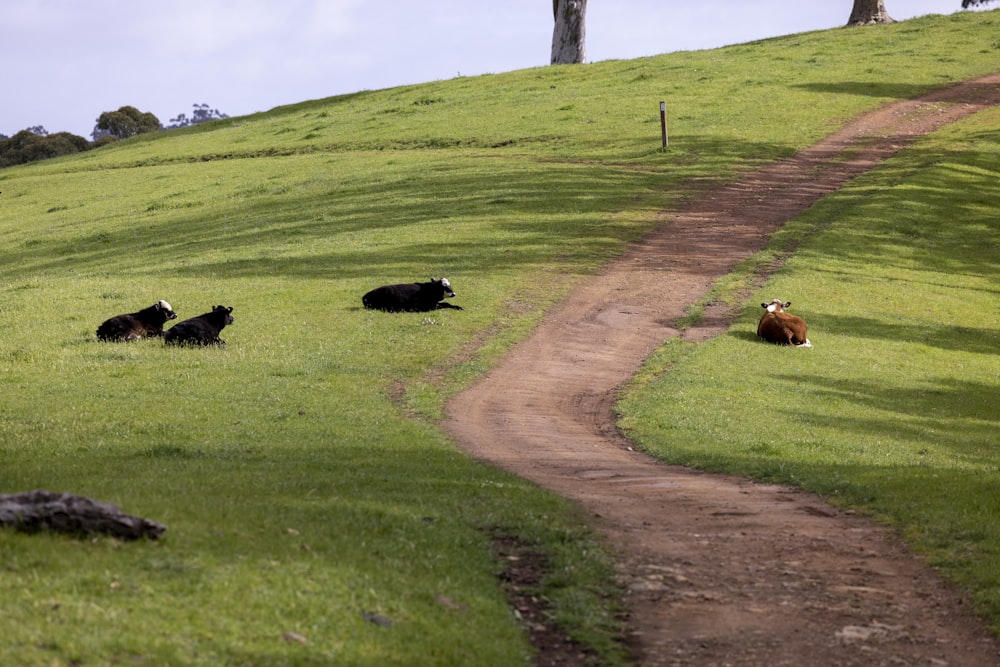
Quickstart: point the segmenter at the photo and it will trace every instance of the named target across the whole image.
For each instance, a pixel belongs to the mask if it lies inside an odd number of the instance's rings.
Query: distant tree
[[[96,131],[92,135],[94,138],[92,144],[92,148],[99,148],[119,141],[109,133]]]
[[[90,143],[83,137],[67,132],[58,132],[44,137],[47,150],[51,153],[48,157],[53,157],[90,150]]]
[[[85,138],[66,132],[40,134],[35,131],[41,126],[37,126],[19,132],[12,137],[0,139],[0,167],[7,167],[84,151],[90,149],[90,144]]]
[[[994,1],[992,0],[962,0],[962,7],[967,8],[984,4]]]
[[[0,141],[0,167],[7,167],[20,164],[25,164],[41,157],[34,157],[40,153],[41,138],[26,128],[7,139]]]
[[[896,22],[888,14],[884,6],[884,0],[854,0],[852,11],[847,26],[853,26],[891,23]]]
[[[98,127],[96,123],[91,133],[91,138],[96,147],[97,146],[103,145],[117,141],[117,138],[112,135],[109,131],[100,129]]]
[[[217,109],[213,109],[207,104],[193,104],[192,118],[188,118],[183,112],[175,118],[170,119],[170,125],[165,129],[175,129],[194,125],[213,120],[229,118],[228,114],[223,114]]]
[[[587,0],[553,0],[554,24],[551,54],[551,64],[573,64],[585,62],[585,17]]]
[[[97,120],[96,130],[102,130],[119,139],[123,139],[140,134],[158,130],[162,127],[156,116],[151,113],[144,113],[131,106],[124,106],[115,111],[103,112]]]

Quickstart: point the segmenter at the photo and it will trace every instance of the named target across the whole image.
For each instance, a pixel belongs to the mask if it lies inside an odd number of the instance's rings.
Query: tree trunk
[[[551,64],[570,64],[583,63],[585,59],[585,16],[587,0],[553,0],[553,5],[555,25],[553,33],[551,57]]]
[[[65,493],[55,493],[40,489],[27,492],[0,496],[0,528],[9,526],[24,532],[38,532],[43,530],[76,535],[105,534],[125,540],[144,538],[156,539],[166,531],[165,526],[150,520],[125,514],[115,505]]]
[[[867,25],[881,23],[893,23],[894,21],[888,14],[884,5],[884,0],[854,0],[853,8],[847,26]]]

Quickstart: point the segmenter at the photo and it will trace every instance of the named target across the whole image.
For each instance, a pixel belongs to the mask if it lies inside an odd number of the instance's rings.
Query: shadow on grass
[[[976,99],[988,99],[994,95],[997,87],[986,84],[969,84],[965,89],[964,94],[947,94],[947,84],[935,83],[911,84],[884,82],[825,82],[794,84],[791,87],[813,92],[868,96],[881,98],[906,99],[915,99],[933,90],[942,89],[941,100],[949,102],[963,102]]]
[[[807,400],[802,408],[789,415],[789,419],[804,425],[822,427],[870,438],[903,439],[949,449],[955,458],[975,465],[995,465],[996,454],[994,436],[1000,426],[1000,417],[995,408],[997,384],[943,378],[929,379],[917,386],[902,386],[880,382],[837,379],[813,375],[775,375],[776,378],[800,387],[803,393],[819,402],[844,401],[880,411],[882,415],[869,418],[858,416],[852,417],[809,410]],[[897,415],[897,418],[886,418],[884,414]]]
[[[397,166],[384,179],[368,174],[341,179],[325,162],[316,165],[330,171],[278,180],[267,172],[267,162],[247,161],[247,167],[262,166],[256,185],[218,194],[216,200],[230,196],[233,203],[223,210],[208,205],[180,210],[170,208],[170,199],[133,203],[139,212],[127,227],[99,232],[81,224],[79,235],[48,238],[42,232],[28,241],[0,249],[0,262],[7,276],[33,276],[50,271],[169,271],[188,275],[269,276],[340,278],[396,274],[401,265],[447,266],[452,270],[483,272],[608,255],[609,251],[638,233],[633,221],[617,222],[615,216],[634,207],[638,215],[648,215],[636,198],[670,189],[684,197],[683,183],[708,164],[732,166],[783,153],[785,147],[691,138],[681,165],[608,165],[593,161],[551,161],[534,157],[456,153],[454,163],[437,158],[425,165],[427,154],[450,155],[442,151],[402,151],[385,158],[397,162],[415,159],[413,169]]]
[[[816,313],[809,318],[817,331],[821,329],[824,333],[899,343],[918,343],[945,350],[990,355],[1000,355],[1000,330],[949,325],[925,325],[887,322],[880,319],[858,316],[829,315]]]
[[[880,82],[858,82],[844,81],[842,82],[824,82],[793,84],[791,87],[813,92],[868,96],[881,98],[912,99],[920,96],[930,90],[940,86],[940,84],[911,84]]]
[[[46,270],[88,270],[134,263],[137,255],[151,268],[181,264],[175,270],[188,274],[220,272],[226,275],[281,275],[336,278],[383,272],[399,262],[438,264],[444,256],[451,258],[468,253],[477,242],[450,241],[451,233],[470,221],[497,218],[495,226],[509,232],[503,265],[532,264],[540,260],[545,245],[554,243],[553,235],[587,237],[587,229],[544,229],[542,224],[517,222],[524,215],[555,217],[572,210],[594,214],[610,208],[609,200],[618,201],[624,188],[633,189],[622,180],[631,174],[609,174],[577,167],[553,165],[546,168],[544,180],[534,172],[501,174],[449,172],[403,178],[372,193],[370,184],[332,188],[324,192],[297,193],[294,186],[250,195],[236,203],[223,220],[198,213],[140,216],[129,229],[49,242],[40,237],[21,248],[9,248],[3,253],[8,273],[34,274]],[[408,245],[404,253],[389,251],[408,231],[404,228],[440,220],[441,230],[430,230],[419,244]],[[267,257],[278,249],[299,256]],[[489,251],[482,259],[492,256],[500,263],[501,258]],[[634,180],[651,178],[647,175],[637,175]],[[337,239],[351,237],[338,246]],[[535,238],[540,232],[550,238]]]
[[[756,335],[756,329],[753,331],[730,329],[725,335],[745,342],[771,346],[775,344],[765,341]]]

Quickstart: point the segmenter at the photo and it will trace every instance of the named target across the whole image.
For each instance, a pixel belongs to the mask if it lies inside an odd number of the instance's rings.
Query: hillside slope
[[[528,546],[549,569],[530,590],[581,651],[608,665],[625,661],[610,558],[576,506],[518,477],[470,459],[436,426],[448,397],[480,377],[578,283],[706,189],[754,168],[797,153],[859,113],[994,69],[1000,12],[990,12],[784,37],[711,51],[467,78],[304,102],[264,113],[130,140],[81,155],[0,171],[0,492],[45,488],[95,497],[167,525],[164,541],[132,544],[0,532],[0,664],[155,662],[182,664],[525,664],[532,650],[497,581],[504,561],[490,550],[497,539]],[[123,346],[98,343],[93,332],[104,318],[148,306],[165,298],[184,320],[221,304],[234,307],[225,349],[167,349],[156,339]],[[393,316],[362,310],[360,296],[378,284],[449,276],[465,311]],[[672,146],[660,149],[659,100],[667,100]]]

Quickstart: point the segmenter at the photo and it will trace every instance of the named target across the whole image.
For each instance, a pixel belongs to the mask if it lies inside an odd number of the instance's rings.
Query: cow
[[[97,338],[103,341],[126,342],[148,337],[157,337],[163,335],[163,327],[164,323],[177,317],[168,302],[161,300],[149,307],[134,313],[117,315],[104,321],[96,331]]]
[[[178,323],[166,331],[164,335],[164,344],[179,345],[225,345],[225,341],[218,337],[224,327],[234,322],[234,318],[230,314],[234,308],[218,305],[213,307],[212,311]]]
[[[807,336],[807,326],[804,320],[800,317],[784,312],[784,309],[790,307],[791,302],[783,302],[779,299],[775,299],[768,303],[760,304],[766,311],[759,321],[757,331],[758,336],[771,343],[792,345],[800,347],[813,347]]]
[[[463,310],[462,307],[446,303],[442,300],[456,296],[447,278],[433,279],[429,282],[420,282],[382,286],[371,290],[362,297],[364,308],[389,312],[427,312],[438,309],[450,309]]]

